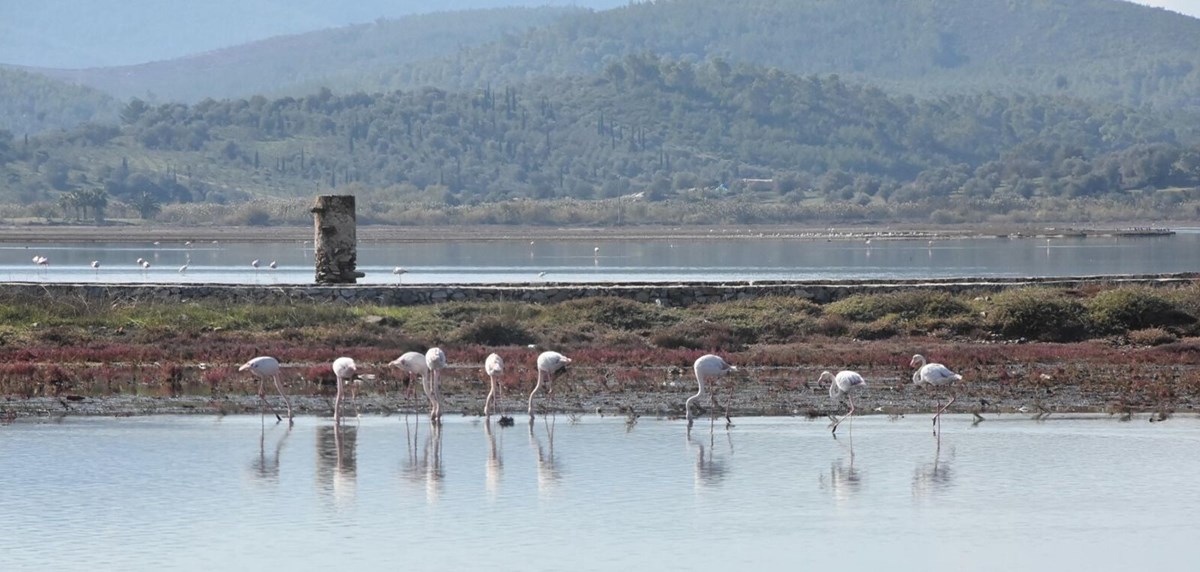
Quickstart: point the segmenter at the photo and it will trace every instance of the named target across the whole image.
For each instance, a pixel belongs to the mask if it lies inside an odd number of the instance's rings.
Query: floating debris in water
[[[515,423],[513,417],[509,416],[501,416],[498,423],[500,427],[512,427]]]

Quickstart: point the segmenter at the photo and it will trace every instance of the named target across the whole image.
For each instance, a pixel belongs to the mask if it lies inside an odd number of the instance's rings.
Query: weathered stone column
[[[352,284],[366,274],[357,271],[355,197],[346,195],[327,195],[317,197],[315,205],[311,210],[313,214],[315,231],[314,241],[315,281],[320,284]]]

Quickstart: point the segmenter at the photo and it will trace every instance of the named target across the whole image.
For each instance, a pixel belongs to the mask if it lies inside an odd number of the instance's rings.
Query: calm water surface
[[[924,414],[894,421],[878,416],[855,419],[851,435],[833,441],[822,423],[780,418],[739,419],[731,433],[701,424],[688,440],[682,422],[643,420],[628,431],[622,419],[586,417],[574,424],[566,417],[503,429],[474,420],[451,418],[438,433],[403,417],[365,418],[335,432],[328,419],[300,418],[292,429],[253,417],[162,417],[21,422],[0,428],[0,550],[6,570],[253,569],[490,569],[505,570],[752,569],[1010,570],[1031,567],[1065,570],[1184,569],[1194,563],[1200,495],[1195,494],[1200,465],[1200,419],[1178,416],[1165,423],[1121,422],[1105,417],[1033,421],[1017,416],[996,417],[972,429],[966,416],[948,417],[939,448]]]
[[[359,283],[481,283],[734,281],[738,280],[881,279],[956,277],[998,277],[1187,272],[1200,270],[1200,232],[1186,228],[1174,236],[1130,238],[999,239],[991,238],[935,240],[931,245],[924,240],[816,241],[773,239],[718,239],[698,241],[542,241],[508,240],[484,242],[456,241],[405,244],[360,242],[358,268],[367,274]],[[314,272],[311,247],[298,241],[277,243],[159,244],[114,243],[104,244],[0,244],[0,281],[311,284]],[[36,267],[31,260],[34,255],[50,258],[49,267]],[[391,273],[396,266],[409,270],[401,279]],[[151,262],[146,271],[135,262],[139,257]],[[92,260],[101,262],[99,270],[91,269]],[[250,264],[256,259],[261,263],[257,272]],[[266,268],[270,261],[278,262],[275,270]]]

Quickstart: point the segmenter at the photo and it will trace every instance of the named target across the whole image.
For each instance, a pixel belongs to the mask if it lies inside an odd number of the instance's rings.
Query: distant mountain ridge
[[[495,84],[595,73],[631,54],[653,53],[693,61],[711,59],[765,66],[800,74],[829,73],[920,96],[990,91],[1062,94],[1139,106],[1200,110],[1200,19],[1117,0],[763,0],[659,0],[600,11],[542,8],[526,12],[490,11],[467,16],[448,14],[326,31],[252,44],[205,55],[142,66],[77,71],[38,70],[50,76],[95,87],[121,97],[153,95],[183,101],[248,95],[258,89],[272,95],[310,93],[323,84],[339,93],[420,88],[473,89]],[[341,46],[384,46],[381,30],[414,26],[420,41],[390,60],[368,50],[337,49]]]
[[[0,3],[0,63],[30,67],[76,69],[110,66],[124,66],[184,57],[277,36],[307,32],[431,12],[564,4],[552,0],[367,0],[336,2],[325,0],[205,0],[197,3],[171,0],[7,0]],[[605,8],[623,4],[625,0],[572,0],[565,4],[589,8]]]
[[[274,38],[182,58],[130,66],[73,70],[19,68],[66,82],[90,86],[125,100],[131,97],[163,101],[196,101],[206,98],[293,95],[315,92],[324,86],[347,92],[379,81],[372,78],[408,63],[435,58],[551,23],[566,16],[585,12],[578,8],[513,8],[423,14]]]

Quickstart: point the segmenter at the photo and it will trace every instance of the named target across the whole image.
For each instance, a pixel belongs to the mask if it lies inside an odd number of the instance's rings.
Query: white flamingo
[[[401,267],[395,267],[392,272],[397,278],[398,283],[402,283],[402,278],[404,274],[408,272],[405,268]]]
[[[691,412],[691,405],[693,401],[701,397],[707,393],[714,408],[717,406],[716,393],[707,391],[706,382],[722,376],[731,371],[737,371],[736,367],[729,364],[721,357],[711,354],[707,354],[697,359],[694,363],[694,371],[698,385],[698,392],[685,402],[685,410],[689,431],[693,424],[693,418]],[[730,420],[726,415],[727,422]]]
[[[926,358],[919,354],[915,354],[910,361],[910,367],[917,368],[912,377],[913,383],[918,386],[928,385],[936,387],[949,385],[962,380],[962,376],[955,373],[940,363],[927,363]],[[932,421],[935,427],[935,433],[940,427],[940,415],[955,401],[956,397],[952,392],[950,400],[942,407],[939,399],[937,403],[938,409]]]
[[[854,371],[842,370],[835,375],[829,371],[823,371],[817,383],[829,383],[829,397],[837,401],[843,394],[847,397],[849,404],[849,412],[841,418],[834,421],[831,426],[831,431],[835,437],[837,429],[841,422],[847,418],[852,418],[855,410],[853,395],[860,392],[866,388],[867,384],[861,375]]]
[[[185,274],[189,267],[188,263],[183,265],[178,268],[178,272],[181,274]]]
[[[356,362],[351,358],[347,357],[339,357],[332,363],[332,368],[337,380],[337,389],[334,407],[334,416],[335,424],[340,423],[341,417],[341,405],[343,398],[344,385],[351,380],[352,380],[357,370]]]
[[[254,269],[255,270],[256,280],[257,278],[260,265],[260,261],[258,259],[254,259],[251,263],[251,265]]]
[[[503,395],[503,391],[502,384],[498,384],[496,377],[502,375],[504,366],[502,358],[497,353],[492,353],[485,359],[485,371],[489,377],[490,389],[485,402],[484,413],[485,417],[490,416],[493,406],[497,399],[502,399]]]
[[[571,359],[557,352],[547,351],[540,354],[537,359],[537,366],[538,374],[537,381],[534,388],[529,395],[528,406],[528,412],[531,423],[534,418],[533,399],[535,395],[539,390],[542,384],[544,379],[548,389],[547,393],[550,398],[553,398],[553,379],[556,373],[565,368],[568,364],[573,363]]]
[[[439,404],[435,401],[429,377],[429,366],[425,355],[414,351],[409,351],[394,360],[389,365],[399,367],[407,373],[420,376],[424,393],[429,400],[431,405],[430,414],[432,420],[439,409]],[[409,390],[411,396],[411,384]]]
[[[98,260],[94,260],[92,261],[91,262],[91,267],[95,272],[96,277],[98,280],[99,275],[100,263]]]
[[[434,407],[431,417],[435,422],[440,423],[442,414],[442,400],[440,388],[440,371],[447,366],[447,359],[444,351],[436,347],[432,347],[426,353],[426,360],[429,371],[430,382],[427,391],[431,391]]]
[[[276,270],[277,268],[277,262],[273,260],[268,264],[268,267],[272,270]]]
[[[291,405],[284,391],[279,377],[280,365],[276,357],[262,356],[252,359],[239,367],[239,371],[248,371],[259,380],[258,395],[264,404],[271,409],[276,416],[278,421],[282,420],[279,414],[265,398],[264,382],[267,377],[272,378],[279,393],[285,402],[289,420],[289,424],[293,424],[293,415]]]

